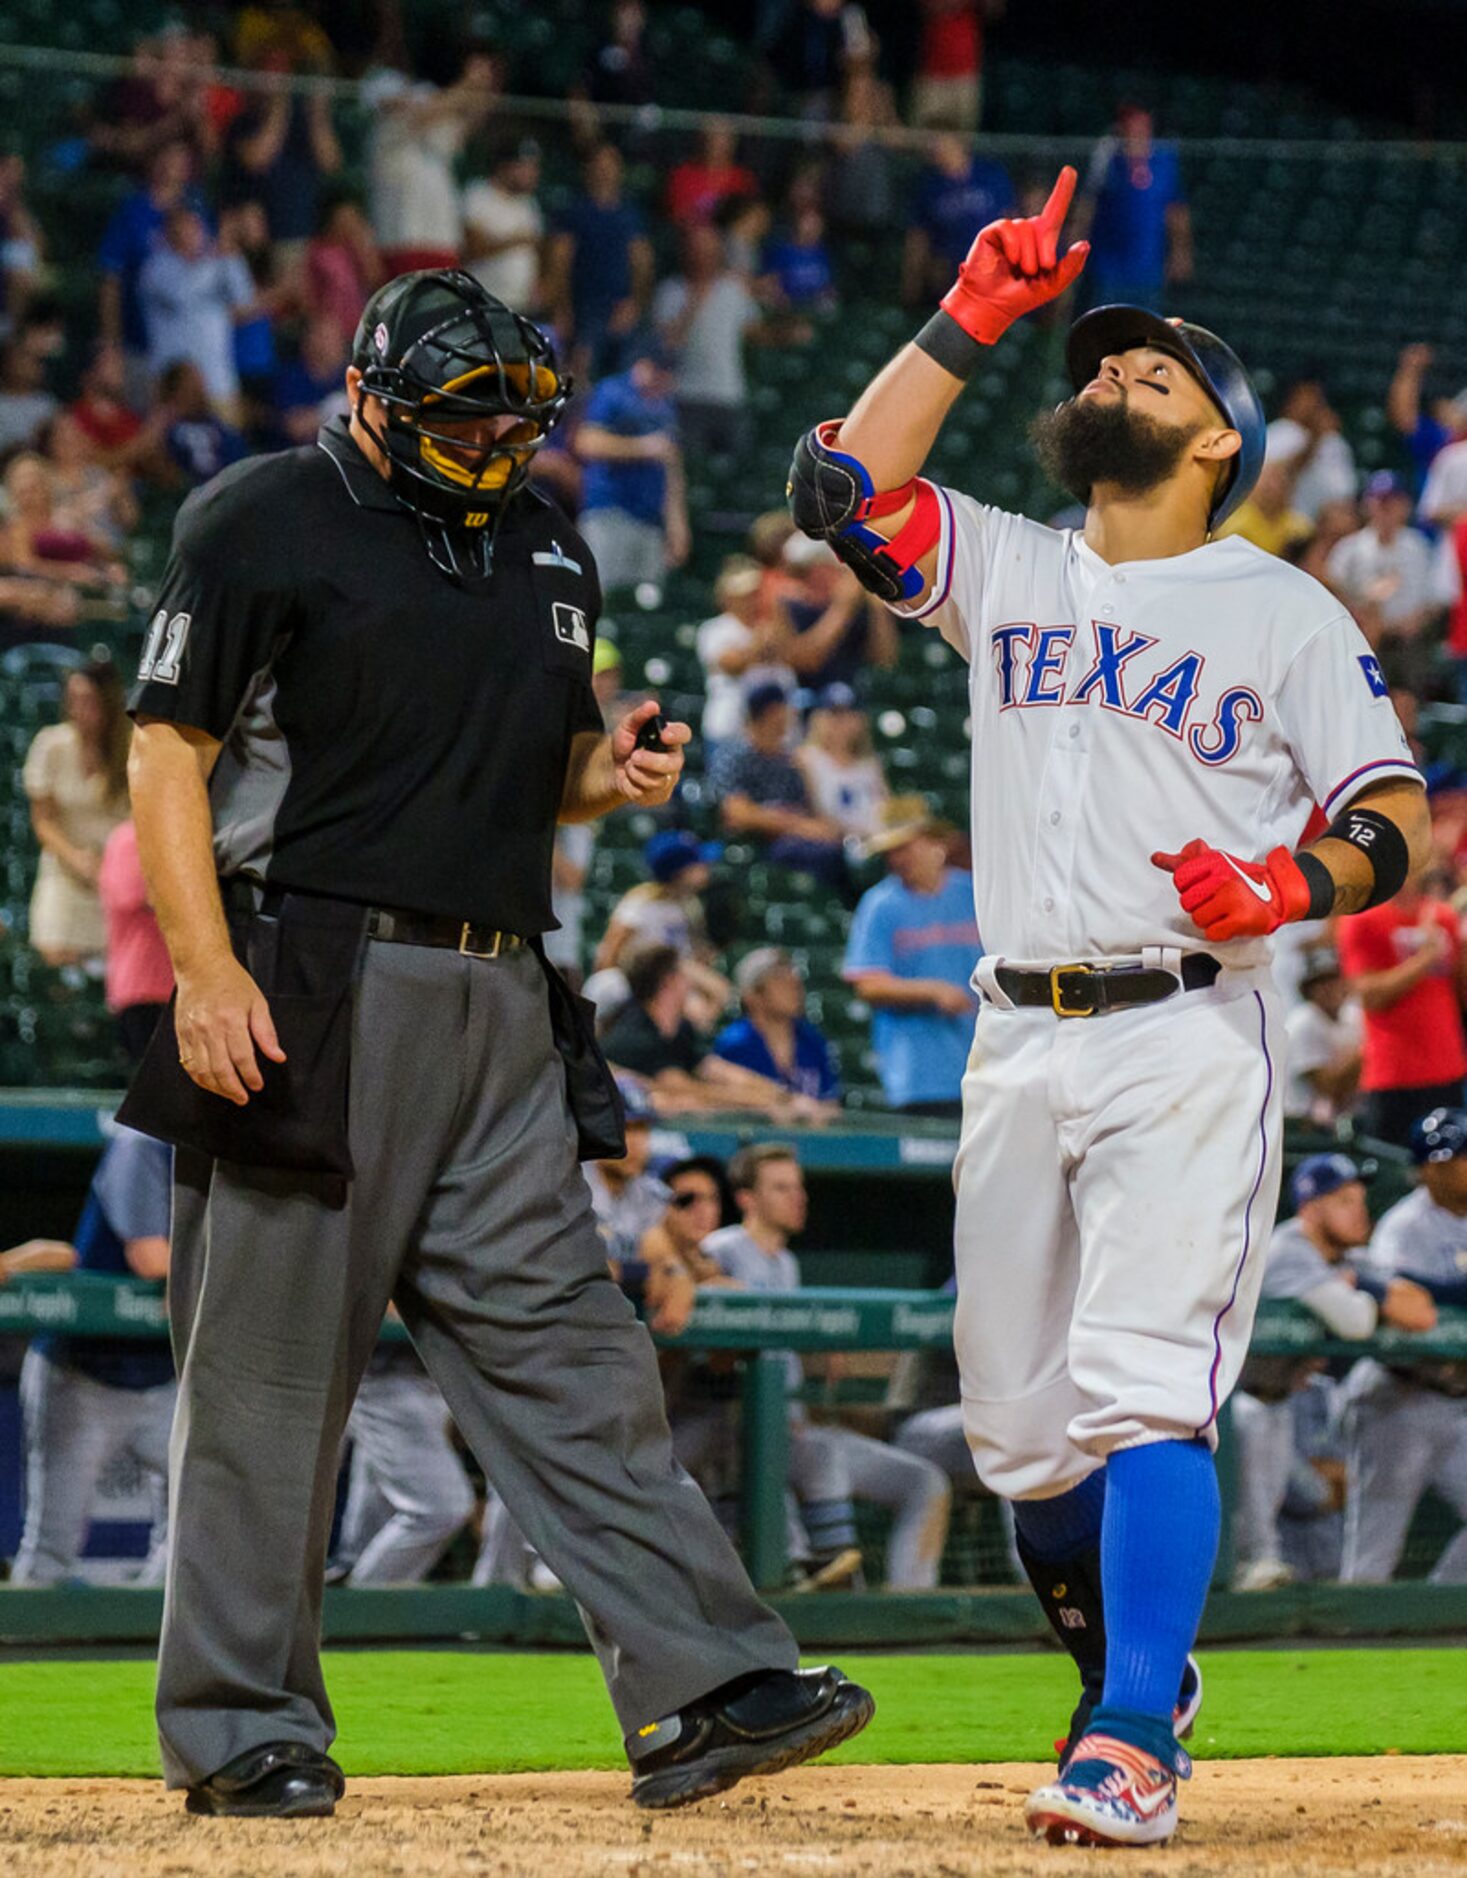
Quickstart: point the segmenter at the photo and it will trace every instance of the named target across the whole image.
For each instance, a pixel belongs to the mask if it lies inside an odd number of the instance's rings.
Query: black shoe
[[[722,1792],[747,1776],[777,1773],[807,1761],[857,1734],[874,1716],[873,1696],[833,1667],[796,1672],[768,1671],[737,1679],[632,1737],[626,1745],[633,1772],[632,1798],[646,1808],[673,1808]]]
[[[269,1742],[238,1756],[201,1783],[188,1789],[186,1811],[198,1815],[295,1818],[331,1816],[345,1789],[344,1776],[335,1761],[301,1742]]]

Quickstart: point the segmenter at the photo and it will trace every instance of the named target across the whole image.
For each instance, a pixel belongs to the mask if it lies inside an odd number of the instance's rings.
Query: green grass
[[[327,1673],[337,1710],[340,1758],[348,1774],[440,1774],[623,1766],[615,1724],[597,1669],[587,1656],[420,1651],[330,1652]],[[1218,1652],[1205,1658],[1207,1700],[1192,1750],[1203,1758],[1467,1751],[1467,1674],[1460,1651],[1446,1648]],[[1043,1758],[1068,1717],[1074,1671],[1055,1655],[842,1656],[841,1661],[877,1694],[878,1716],[868,1732],[832,1758],[852,1762],[973,1762]],[[0,1662],[0,1775],[156,1776],[151,1662]]]

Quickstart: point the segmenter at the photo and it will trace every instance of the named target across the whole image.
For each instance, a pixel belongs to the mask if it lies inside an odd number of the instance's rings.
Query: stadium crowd
[[[499,46],[466,40],[451,75],[413,70],[398,9],[387,0],[332,41],[323,8],[247,5],[206,32],[178,23],[138,44],[128,75],[97,95],[73,157],[128,179],[95,257],[96,307],[80,355],[48,283],[46,227],[28,204],[23,159],[0,158],[0,641],[62,648],[62,715],[34,737],[22,773],[39,855],[26,936],[47,967],[104,980],[122,1051],[136,1061],[172,985],[127,814],[124,673],[81,649],[136,605],[128,550],[140,523],[247,453],[306,443],[345,403],[343,372],[366,297],[396,271],[457,264],[552,331],[579,384],[571,415],[533,471],[592,547],[613,610],[652,605],[693,552],[686,464],[741,458],[751,439],[750,367],[760,348],[807,349],[839,298],[843,241],[903,229],[902,298],[917,308],[945,285],[979,225],[1028,200],[1038,179],[973,153],[988,8],[972,0],[922,0],[920,47],[899,90],[861,7],[811,0],[767,8],[763,81],[825,138],[744,148],[727,125],[710,121],[645,193],[645,131],[604,107],[648,105],[657,93],[641,0],[608,7],[605,40],[571,94],[564,134],[580,183],[548,204],[543,143],[508,105],[514,75]],[[595,931],[585,909],[595,831],[567,826],[556,845],[554,959],[591,997],[629,1109],[626,1157],[586,1170],[610,1259],[657,1329],[676,1334],[702,1286],[793,1289],[807,1204],[796,1153],[767,1142],[731,1162],[653,1154],[654,1131],[704,1111],[741,1111],[778,1128],[832,1124],[855,1072],[809,1015],[800,960],[744,920],[723,843],[746,849],[810,903],[849,912],[841,991],[865,1009],[884,1106],[911,1117],[957,1117],[979,956],[966,837],[885,776],[870,726],[908,627],[867,596],[826,547],[796,535],[772,493],[711,579],[695,649],[703,674],[701,808],[675,802],[643,846],[644,874]],[[1409,735],[1424,702],[1467,700],[1467,392],[1442,397],[1425,342],[1406,345],[1384,398],[1400,465],[1365,477],[1321,375],[1281,388],[1258,488],[1228,527],[1322,579],[1359,622]],[[1467,1067],[1467,776],[1430,770],[1437,858],[1390,907],[1289,935],[1278,969],[1291,998],[1288,1112],[1301,1125],[1411,1146],[1424,1184],[1402,1207],[1467,1217],[1467,1140],[1421,1128],[1430,1112],[1461,1106]],[[1361,1362],[1343,1384],[1300,1364],[1251,1369],[1238,1402],[1246,1484],[1237,1536],[1242,1586],[1307,1576],[1389,1577],[1417,1498],[1434,1485],[1467,1522],[1467,1365],[1433,1376]],[[805,1364],[790,1358],[790,1554],[801,1585],[859,1583],[856,1502],[888,1509],[887,1582],[908,1589],[936,1585],[953,1482],[973,1487],[955,1408],[889,1415],[883,1441],[808,1415]],[[165,1357],[89,1340],[40,1339],[25,1360],[29,1516],[13,1583],[57,1582],[75,1574],[95,1482],[124,1449],[157,1478],[172,1384]],[[407,1346],[383,1346],[352,1417],[351,1487],[337,1561],[347,1583],[407,1582],[430,1571],[476,1508],[443,1408]],[[1360,1165],[1335,1152],[1300,1168],[1268,1285],[1303,1300],[1336,1337],[1428,1328],[1467,1280],[1418,1254],[1411,1221],[1371,1238]],[[1128,100],[1095,147],[1078,212],[1094,246],[1083,293],[1155,303],[1193,273],[1193,237],[1178,158]],[[166,1150],[121,1133],[105,1152],[74,1244],[34,1240],[0,1257],[0,1274],[75,1265],[155,1276],[166,1269]],[[721,1507],[735,1496],[737,1409],[726,1363],[669,1352],[665,1372],[678,1452]],[[475,1581],[543,1584],[543,1571],[490,1496]],[[331,94],[272,79],[348,73],[368,128],[356,194]],[[641,693],[611,631],[595,644],[595,684],[609,721]],[[1430,1423],[1421,1478],[1386,1480],[1389,1416]],[[930,135],[908,190],[889,133],[904,123]],[[1438,1562],[1439,1577],[1467,1579],[1461,1536]],[[258,77],[246,87],[220,77],[223,57]],[[162,1514],[146,1572],[161,1568]]]

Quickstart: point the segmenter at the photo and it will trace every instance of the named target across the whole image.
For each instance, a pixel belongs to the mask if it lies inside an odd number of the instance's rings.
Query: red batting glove
[[[1077,177],[1073,167],[1063,167],[1043,211],[1035,217],[994,221],[979,233],[941,307],[978,343],[993,344],[1015,319],[1064,293],[1081,271],[1089,254],[1089,242],[1075,242],[1061,258],[1057,253],[1060,231],[1074,193]]]
[[[1289,849],[1280,846],[1271,851],[1263,863],[1243,861],[1196,838],[1177,854],[1153,853],[1151,863],[1172,875],[1181,905],[1208,939],[1215,942],[1271,934],[1282,924],[1307,917],[1311,888]]]

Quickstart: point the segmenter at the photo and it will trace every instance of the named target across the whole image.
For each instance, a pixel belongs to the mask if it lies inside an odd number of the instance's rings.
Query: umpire
[[[555,825],[670,796],[689,730],[666,726],[663,749],[638,746],[651,702],[604,735],[589,679],[600,588],[585,542],[527,481],[531,458],[561,417],[570,388],[544,335],[457,270],[405,274],[378,291],[363,314],[346,379],[351,416],[326,425],[316,444],[232,467],[184,503],[131,705],[137,724],[129,773],[142,859],[178,983],[128,1100],[123,1118],[176,1143],[171,1320],[181,1384],[171,1458],[173,1531],[156,1698],[165,1774],[196,1813],[330,1814],[343,1788],[319,1657],[321,1595],[342,1431],[389,1300],[395,1303],[455,1419],[520,1528],[581,1605],[625,1737],[639,1803],[672,1806],[817,1754],[866,1724],[872,1699],[833,1670],[798,1672],[794,1639],[759,1601],[700,1493],[672,1458],[652,1344],[610,1276],[578,1158],[622,1152],[619,1108],[583,1012],[543,959]]]

